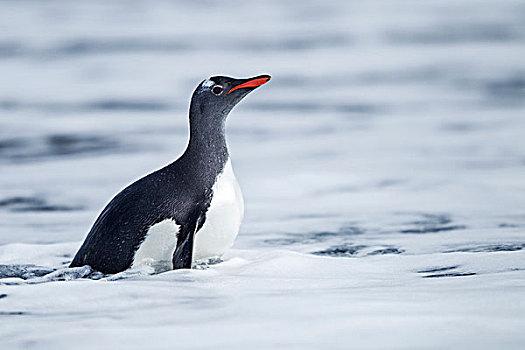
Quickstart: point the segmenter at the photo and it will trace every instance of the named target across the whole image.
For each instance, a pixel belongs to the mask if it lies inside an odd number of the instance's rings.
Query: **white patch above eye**
[[[207,79],[202,83],[202,88],[207,89],[208,89],[212,86],[215,85],[215,82],[211,81],[213,80]]]

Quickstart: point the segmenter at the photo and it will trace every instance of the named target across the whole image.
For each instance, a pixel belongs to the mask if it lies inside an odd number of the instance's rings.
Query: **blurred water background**
[[[268,348],[435,347],[464,346],[522,348],[525,343],[525,64],[525,4],[521,1],[244,1],[4,1],[0,2],[0,268],[0,338],[7,348],[208,348],[215,346]],[[249,96],[230,115],[227,132],[233,164],[245,197],[246,216],[234,248],[218,263],[203,270],[175,271],[153,276],[139,276],[116,281],[83,279],[64,282],[37,283],[31,278],[66,267],[104,204],[128,183],[178,158],[187,143],[189,97],[198,83],[211,75],[247,77],[265,73],[272,74],[272,81]]]

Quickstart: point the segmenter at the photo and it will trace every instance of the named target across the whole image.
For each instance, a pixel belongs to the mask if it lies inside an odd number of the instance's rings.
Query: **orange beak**
[[[243,88],[256,87],[260,86],[268,82],[271,78],[272,77],[267,76],[266,77],[260,78],[256,78],[252,80],[250,80],[233,88],[229,90],[227,94],[229,94],[235,90]]]

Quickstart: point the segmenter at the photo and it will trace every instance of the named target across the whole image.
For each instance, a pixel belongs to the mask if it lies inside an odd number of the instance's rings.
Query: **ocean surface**
[[[373,1],[131,1],[0,1],[0,348],[5,349],[185,349],[516,348],[525,348],[525,3],[521,1],[479,0]],[[274,78],[245,99],[229,116],[227,132],[233,165],[245,197],[245,219],[234,247],[220,260],[191,269],[155,274],[139,270],[106,277],[88,268],[65,269],[104,205],[127,184],[179,157],[188,140],[188,102],[194,88],[209,75],[248,77],[266,73]]]

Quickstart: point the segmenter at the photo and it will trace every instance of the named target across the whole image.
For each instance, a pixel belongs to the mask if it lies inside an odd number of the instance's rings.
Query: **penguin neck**
[[[202,118],[192,107],[190,110],[190,137],[188,145],[185,152],[185,156],[191,159],[193,164],[199,168],[204,172],[212,173],[216,176],[221,173],[229,158],[225,134],[225,117]]]

